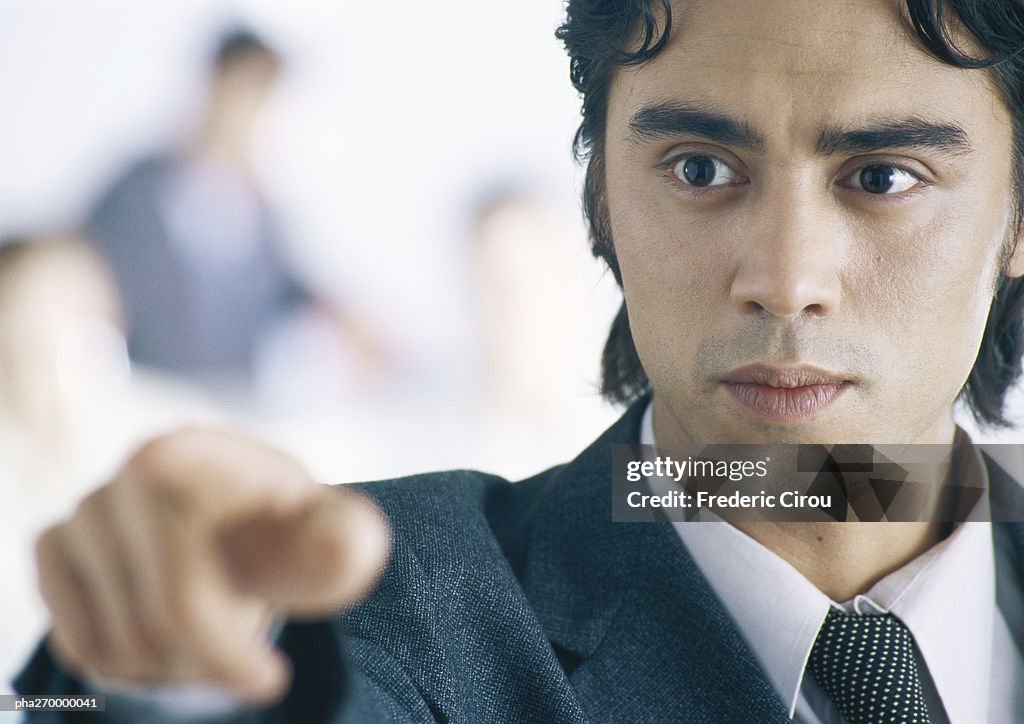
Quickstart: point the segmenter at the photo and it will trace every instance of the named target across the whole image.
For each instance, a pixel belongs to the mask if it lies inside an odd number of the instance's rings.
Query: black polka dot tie
[[[913,637],[904,624],[893,615],[848,614],[831,608],[813,646],[808,665],[811,673],[819,685],[828,695],[849,724],[908,723],[926,723],[930,721],[918,670]]]

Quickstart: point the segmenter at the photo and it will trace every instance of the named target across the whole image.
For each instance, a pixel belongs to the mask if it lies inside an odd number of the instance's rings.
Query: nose
[[[807,194],[788,193],[784,194],[764,194],[750,218],[754,219],[738,247],[739,253],[730,291],[731,301],[742,314],[768,314],[781,319],[791,320],[802,317],[819,317],[836,313],[840,306],[842,291],[840,268],[842,252],[840,239],[843,233],[831,225],[827,205],[810,200]]]

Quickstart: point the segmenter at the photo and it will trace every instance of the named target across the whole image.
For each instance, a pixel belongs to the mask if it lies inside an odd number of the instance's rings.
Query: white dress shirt
[[[830,607],[856,613],[893,613],[909,628],[917,644],[922,683],[933,722],[959,724],[1024,722],[1024,657],[1010,632],[1024,630],[1019,581],[1002,582],[997,597],[995,556],[1008,556],[1010,551],[995,549],[990,522],[963,522],[949,537],[876,583],[868,591],[840,604],[829,599],[788,562],[728,523],[712,515],[713,520],[673,523],[686,548],[731,616],[793,719],[810,724],[831,724],[845,721],[832,702],[805,670],[813,644]],[[652,409],[649,405],[642,424],[641,444],[655,444]],[[980,457],[976,461],[987,485],[986,467]],[[650,478],[651,487],[665,485],[662,478]]]

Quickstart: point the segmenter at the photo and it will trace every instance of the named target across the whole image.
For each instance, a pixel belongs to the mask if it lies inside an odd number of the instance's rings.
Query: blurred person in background
[[[470,216],[469,265],[478,343],[477,372],[468,397],[471,401],[470,434],[482,466],[515,475],[526,475],[539,466],[562,459],[604,429],[613,410],[597,393],[598,371],[593,351],[600,348],[608,321],[614,315],[613,296],[598,286],[609,281],[586,253],[585,232],[524,183],[499,183],[478,198]],[[565,430],[573,430],[580,440],[569,440]],[[601,307],[606,314],[594,314],[594,305]]]
[[[70,512],[77,501],[114,472],[121,457],[147,437],[185,421],[208,421],[214,416],[197,395],[151,378],[131,377],[126,353],[116,292],[101,261],[82,239],[69,234],[0,240],[0,460],[0,500],[0,569],[5,572],[0,588],[0,678],[8,679],[45,627],[45,609],[39,597],[30,560],[35,536],[47,525]]]
[[[321,300],[290,270],[270,205],[260,187],[248,150],[255,124],[279,78],[283,58],[251,31],[238,29],[223,36],[212,59],[206,99],[196,129],[182,145],[141,158],[116,179],[95,205],[88,223],[89,236],[113,273],[123,303],[129,354],[134,362],[187,377],[228,402],[246,403],[270,338],[299,313],[314,310],[329,321],[328,328],[346,338],[345,349],[366,368],[376,363],[376,348],[369,333],[332,305]]]

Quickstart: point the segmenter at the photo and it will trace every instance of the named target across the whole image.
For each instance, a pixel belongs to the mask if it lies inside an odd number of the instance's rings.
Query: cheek
[[[876,343],[886,342],[894,348],[892,373],[911,385],[946,381],[947,395],[954,398],[971,371],[981,341],[993,293],[1002,233],[1001,229],[982,229],[966,220],[950,215],[905,231],[889,229],[886,238],[875,238],[861,253],[855,268],[872,270],[873,279],[850,280],[848,287],[874,290],[858,300],[855,294],[847,294],[849,314],[877,329]]]
[[[664,347],[669,333],[675,345],[698,341],[697,331],[703,327],[708,316],[714,314],[728,301],[727,286],[724,282],[725,248],[708,223],[692,219],[683,220],[669,208],[645,198],[640,194],[625,189],[616,199],[620,211],[612,216],[611,225],[623,281],[623,289],[638,347],[651,346],[654,354]],[[648,345],[649,339],[660,340]]]
[[[634,171],[636,164],[618,163],[614,157],[608,159],[608,192],[611,228],[627,301],[637,308],[640,301],[662,307],[686,308],[694,303],[704,310],[721,301],[721,277],[728,248],[722,241],[721,220],[708,213],[684,213],[677,199],[662,186]]]

